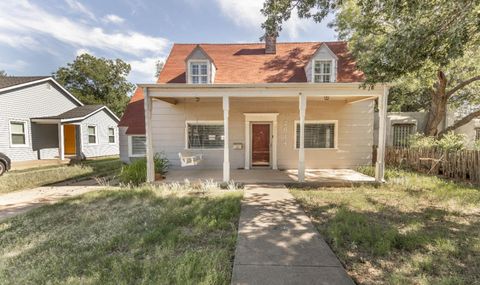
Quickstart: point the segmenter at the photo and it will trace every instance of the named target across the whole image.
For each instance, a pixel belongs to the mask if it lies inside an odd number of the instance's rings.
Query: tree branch
[[[477,75],[467,80],[463,81],[456,86],[447,93],[447,97],[450,98],[454,93],[468,85],[476,81],[479,81],[480,79],[480,75]]]
[[[452,125],[446,128],[438,134],[438,137],[442,137],[443,135],[460,127],[467,124],[468,123],[472,120],[479,116],[480,116],[480,110],[474,111],[476,112],[471,113],[464,117],[460,120],[456,122]]]

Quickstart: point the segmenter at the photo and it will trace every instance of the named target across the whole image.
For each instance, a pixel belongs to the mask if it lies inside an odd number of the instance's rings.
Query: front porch
[[[349,186],[353,184],[368,184],[375,183],[375,178],[371,177],[350,169],[305,169],[305,183],[323,186]],[[248,169],[250,170],[239,169],[230,171],[231,180],[237,183],[247,184],[254,183],[277,184],[291,184],[298,183],[298,169],[283,170],[261,169]],[[165,179],[156,183],[184,183],[186,179],[191,183],[199,183],[206,180],[221,183],[223,180],[223,173],[222,169],[173,169],[168,172]]]

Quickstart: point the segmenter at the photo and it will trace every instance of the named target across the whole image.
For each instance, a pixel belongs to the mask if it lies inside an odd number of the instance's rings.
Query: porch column
[[[64,160],[65,158],[64,138],[64,129],[62,124],[60,123],[58,123],[58,134],[59,146],[58,144],[59,158],[60,160]]]
[[[300,126],[300,133],[299,150],[298,173],[298,181],[300,182],[304,182],[305,180],[305,160],[304,137],[305,117],[307,100],[306,95],[300,93],[299,100],[299,104]]]
[[[143,90],[144,96],[145,121],[146,148],[147,171],[146,176],[146,182],[155,182],[154,157],[153,149],[152,128],[152,99],[148,93],[148,88],[145,87]]]
[[[229,151],[229,127],[228,123],[229,117],[229,99],[228,95],[224,95],[223,98],[223,103],[224,125],[224,152],[223,173],[223,181],[226,182],[230,181],[230,172]]]
[[[386,86],[384,86],[384,91],[383,95],[379,99],[378,103],[379,111],[379,131],[377,153],[377,158],[375,172],[375,178],[377,182],[384,182],[385,153],[386,135],[386,130],[387,108],[389,88]]]

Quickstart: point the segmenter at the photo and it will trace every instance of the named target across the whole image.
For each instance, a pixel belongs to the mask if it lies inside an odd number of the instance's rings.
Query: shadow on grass
[[[405,211],[390,205],[385,205],[374,199],[367,199],[368,202],[376,206],[377,211],[361,211],[350,208],[347,203],[327,203],[318,206],[300,197],[299,200],[308,214],[312,216],[314,222],[321,233],[359,284],[413,284],[425,282],[431,284],[474,284],[480,280],[480,239],[478,235],[480,231],[480,218],[478,214],[467,215],[454,211],[449,211],[432,206],[428,207],[419,207],[413,211]]]
[[[240,207],[241,194],[229,194],[216,197],[198,197],[158,196],[153,191],[125,190],[111,191],[107,190],[88,194],[53,205],[43,207],[0,223],[0,245],[3,262],[0,268],[0,284],[52,283],[135,284],[195,284],[203,282],[210,284],[226,284],[230,281],[231,264],[236,238],[236,233]]]

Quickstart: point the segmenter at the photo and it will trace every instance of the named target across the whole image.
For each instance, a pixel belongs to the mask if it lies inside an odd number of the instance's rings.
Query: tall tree
[[[8,76],[6,72],[4,70],[0,70],[0,77],[4,77]]]
[[[127,81],[127,77],[131,69],[130,65],[119,59],[113,60],[102,58],[98,58],[88,54],[82,54],[75,59],[72,63],[68,63],[66,67],[59,68],[54,74],[55,79],[81,101],[86,104],[104,104],[118,115],[122,115],[125,108],[129,100],[128,94],[134,90],[134,85]]]
[[[422,88],[430,96],[429,116],[425,129],[426,135],[438,135],[437,128],[446,115],[447,104],[469,86],[480,80],[480,72],[459,78],[454,74],[448,74],[447,70],[454,70],[456,61],[464,59],[467,51],[477,49],[480,43],[480,0],[426,0],[422,1],[412,0],[364,0],[360,1],[346,0],[266,0],[262,12],[267,17],[262,26],[268,34],[278,34],[284,21],[288,20],[294,10],[302,19],[311,17],[316,21],[322,21],[330,13],[336,13],[336,19],[331,24],[338,31],[340,38],[348,40],[351,52],[356,57],[358,66],[366,75],[366,85],[373,85],[377,83],[393,82],[413,76],[427,77],[432,84]],[[454,127],[463,124],[475,115],[469,114]],[[469,72],[461,72],[465,75]]]

